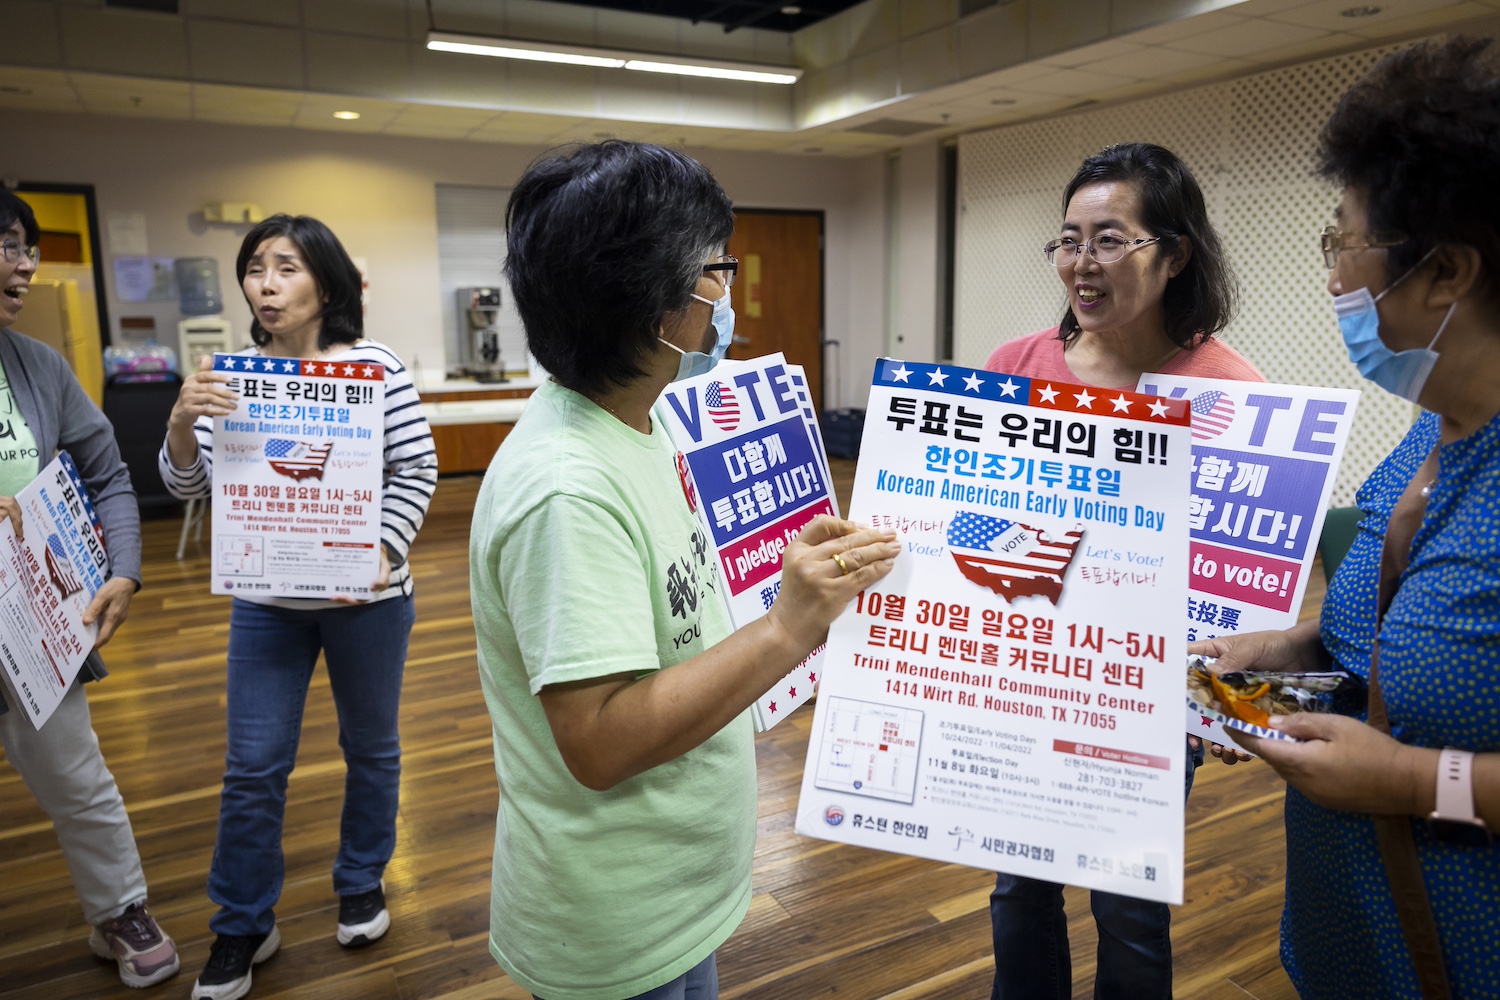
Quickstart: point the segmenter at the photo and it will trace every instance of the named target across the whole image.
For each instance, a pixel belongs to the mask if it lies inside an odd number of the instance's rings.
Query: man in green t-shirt
[[[475,511],[469,557],[482,686],[493,723],[500,796],[492,883],[491,952],[512,978],[544,1000],[710,1000],[718,995],[714,951],[733,931],[748,908],[756,815],[753,733],[747,708],[816,646],[852,596],[889,572],[898,549],[893,536],[827,517],[817,518],[785,552],[782,594],[765,618],[732,633],[716,564],[653,403],[670,380],[710,368],[730,342],[733,261],[720,256],[734,224],[730,202],[704,167],[667,148],[611,140],[543,159],[529,168],[509,200],[507,274],[532,352],[553,377],[539,388],[489,468]]]

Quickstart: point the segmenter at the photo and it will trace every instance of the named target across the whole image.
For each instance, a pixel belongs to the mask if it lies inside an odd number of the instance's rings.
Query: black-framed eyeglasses
[[[36,246],[25,246],[14,240],[0,241],[0,253],[6,262],[15,263],[20,260],[23,254],[28,259],[34,267],[38,265],[40,260],[40,249]]]
[[[1340,253],[1349,250],[1388,248],[1403,245],[1409,241],[1408,237],[1399,233],[1392,233],[1383,239],[1367,234],[1341,233],[1335,226],[1328,226],[1321,233],[1320,246],[1326,268],[1331,270],[1335,267]]]
[[[704,265],[703,272],[722,272],[724,287],[728,288],[733,286],[737,273],[739,262],[737,258],[727,255],[718,257],[716,262]]]
[[[1069,238],[1054,239],[1045,244],[1042,249],[1049,263],[1058,268],[1072,265],[1081,253],[1087,252],[1097,263],[1106,264],[1118,261],[1134,248],[1160,241],[1160,237],[1126,240],[1121,237],[1105,234],[1083,242]]]

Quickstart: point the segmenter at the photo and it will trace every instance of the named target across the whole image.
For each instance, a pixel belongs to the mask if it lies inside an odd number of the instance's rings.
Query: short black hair
[[[733,234],[734,216],[729,198],[702,163],[663,146],[608,139],[549,153],[533,163],[512,190],[506,214],[508,252],[504,268],[533,356],[560,384],[579,391],[601,391],[629,384],[647,374],[641,363],[654,347],[664,316],[687,307],[705,262]]]
[[[313,217],[278,214],[265,219],[246,234],[236,260],[236,275],[242,291],[249,261],[261,244],[268,240],[285,236],[296,246],[325,301],[318,343],[320,351],[336,343],[354,343],[363,337],[362,279],[357,269],[339,240],[325,224]],[[254,317],[254,305],[250,302],[252,314],[251,335],[255,345],[263,347],[270,343],[271,337]]]
[[[0,231],[7,229],[19,221],[22,227],[26,244],[35,246],[40,238],[40,230],[31,207],[12,191],[0,186]]]
[[[1392,281],[1442,242],[1470,245],[1480,253],[1486,290],[1492,296],[1500,295],[1500,170],[1500,64],[1489,38],[1459,36],[1442,43],[1428,41],[1389,54],[1342,97],[1320,135],[1319,168],[1323,176],[1366,196],[1369,228],[1374,235],[1405,236],[1406,242],[1389,250],[1386,264]]]
[[[1227,326],[1237,308],[1238,288],[1233,271],[1209,218],[1201,189],[1189,168],[1175,153],[1153,143],[1133,142],[1108,146],[1085,159],[1067,186],[1062,202],[1064,215],[1074,194],[1085,185],[1106,182],[1133,183],[1142,197],[1142,222],[1151,237],[1159,238],[1156,248],[1159,257],[1168,258],[1177,253],[1182,236],[1191,240],[1191,256],[1182,271],[1168,281],[1163,294],[1167,337],[1181,348],[1192,349]],[[1070,304],[1059,326],[1059,339],[1070,343],[1082,332]]]

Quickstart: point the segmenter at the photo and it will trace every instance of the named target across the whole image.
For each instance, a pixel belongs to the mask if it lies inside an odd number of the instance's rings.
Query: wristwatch
[[[1492,834],[1482,819],[1475,814],[1472,779],[1473,752],[1449,747],[1441,752],[1438,769],[1435,810],[1428,816],[1428,825],[1435,838],[1443,842],[1461,846],[1489,846],[1492,842]]]

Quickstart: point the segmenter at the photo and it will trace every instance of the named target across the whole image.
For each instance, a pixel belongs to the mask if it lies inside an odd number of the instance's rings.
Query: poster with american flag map
[[[216,353],[213,368],[230,376],[229,388],[241,395],[235,412],[214,419],[212,496],[213,594],[305,599],[368,598],[379,569],[385,406],[384,365],[327,358],[315,360]]]
[[[953,366],[880,359],[871,389],[849,517],[895,531],[904,548],[891,575],[858,596],[830,630],[796,819],[799,834],[1158,901],[1181,903],[1183,887],[1184,738],[1180,728],[1185,652],[1180,610],[1187,598],[1188,513],[1191,431],[1188,401],[1065,384]]]
[[[60,451],[15,498],[21,512],[23,532],[18,536],[9,518],[0,517],[0,671],[7,683],[4,694],[9,710],[22,712],[39,731],[55,711],[96,642],[98,624],[83,624],[83,615],[110,574],[103,529],[82,478],[67,451]]]
[[[1293,627],[1297,623],[1334,486],[1361,393],[1355,390],[1145,374],[1137,386],[1142,393],[1189,401],[1193,439],[1189,500],[1189,590],[1186,608],[1186,634],[1189,641]],[[1220,721],[1189,706],[1186,731],[1220,743],[1231,742]]]
[[[739,629],[767,613],[779,593],[782,552],[808,522],[819,513],[839,513],[805,371],[778,353],[750,361],[722,361],[709,373],[669,384],[656,408],[679,452],[678,466],[689,505],[699,518],[734,626]],[[820,647],[751,706],[757,731],[769,729],[813,696],[821,669],[822,651]]]

